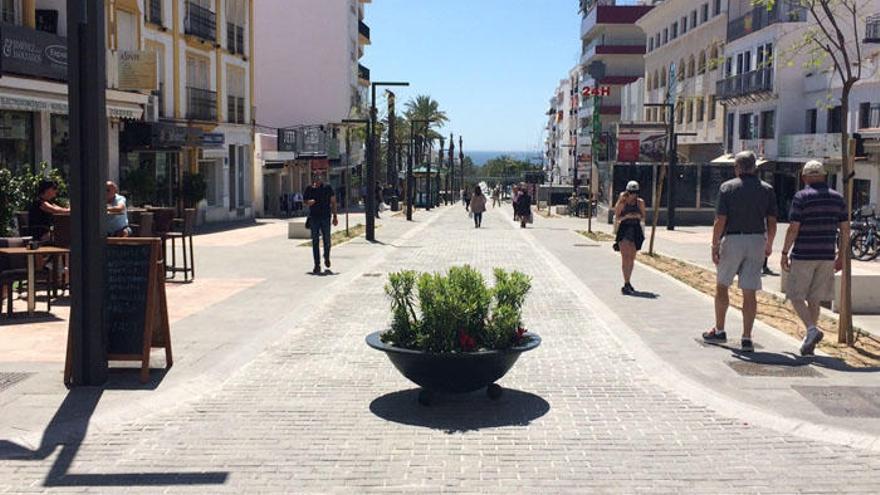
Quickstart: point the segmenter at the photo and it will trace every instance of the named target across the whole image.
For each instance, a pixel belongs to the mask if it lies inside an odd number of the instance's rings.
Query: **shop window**
[[[21,24],[21,11],[20,0],[0,0],[0,22],[11,24]]]
[[[808,109],[806,112],[805,129],[805,133],[810,134],[817,134],[817,109]]]
[[[766,111],[761,113],[760,136],[761,139],[775,139],[775,111]]]
[[[69,177],[70,169],[70,152],[69,119],[67,115],[57,115],[53,114],[51,117],[51,164],[54,169],[61,170],[65,177]]]
[[[221,188],[218,182],[222,180],[218,171],[218,164],[216,160],[201,160],[198,166],[199,172],[204,178],[207,184],[206,199],[208,206],[217,206],[222,204]]]
[[[34,165],[35,154],[33,113],[29,112],[9,111],[0,111],[0,167],[6,168],[16,173]]]

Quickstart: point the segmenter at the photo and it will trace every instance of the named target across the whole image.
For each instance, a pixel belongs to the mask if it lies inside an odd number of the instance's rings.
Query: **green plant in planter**
[[[483,349],[502,350],[523,343],[527,337],[522,326],[522,308],[531,285],[530,278],[519,272],[510,272],[500,269],[494,269],[495,287],[488,288],[481,273],[469,266],[452,267],[447,273],[417,273],[410,270],[390,274],[386,292],[391,299],[392,319],[391,328],[382,335],[383,342],[404,348],[434,353],[467,352]]]
[[[183,196],[185,207],[189,208],[194,207],[198,204],[199,201],[206,198],[208,186],[206,181],[203,175],[199,173],[184,173],[183,178]]]

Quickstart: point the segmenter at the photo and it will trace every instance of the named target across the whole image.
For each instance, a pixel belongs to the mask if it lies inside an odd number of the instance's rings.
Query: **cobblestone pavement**
[[[877,493],[880,482],[880,454],[788,436],[719,413],[682,398],[645,371],[563,279],[549,257],[536,253],[536,245],[497,212],[490,212],[481,231],[472,229],[464,212],[457,208],[439,212],[430,226],[389,250],[389,256],[337,293],[329,294],[322,307],[225,383],[192,402],[146,416],[141,420],[98,431],[69,431],[64,445],[47,445],[34,455],[0,462],[0,492],[23,493],[43,491],[177,493],[473,492],[680,493]],[[526,322],[543,337],[543,346],[522,358],[502,383],[508,390],[499,402],[491,402],[482,394],[443,398],[430,408],[417,406],[414,387],[399,376],[384,356],[366,347],[364,335],[387,324],[388,313],[381,275],[400,268],[434,270],[461,263],[473,264],[488,273],[495,266],[519,268],[534,277],[534,287],[526,309]],[[87,392],[77,399],[88,403]]]

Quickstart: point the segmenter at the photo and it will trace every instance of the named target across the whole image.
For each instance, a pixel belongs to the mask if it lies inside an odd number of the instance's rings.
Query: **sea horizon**
[[[482,166],[490,160],[503,155],[510,156],[519,160],[527,160],[530,158],[540,160],[541,158],[541,151],[514,151],[480,150],[478,151],[466,151],[465,155],[470,157],[476,166]]]

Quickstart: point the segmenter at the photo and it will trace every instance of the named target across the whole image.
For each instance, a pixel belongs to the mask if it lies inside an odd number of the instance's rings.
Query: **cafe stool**
[[[175,211],[174,208],[158,207],[148,207],[147,211],[153,214],[152,235],[161,239],[162,243],[162,261],[166,268],[166,278],[168,278],[168,260],[166,242],[169,234],[173,229]]]
[[[190,281],[194,279],[194,267],[193,236],[196,219],[196,209],[185,209],[184,214],[182,219],[175,219],[175,223],[180,226],[180,230],[168,232],[167,238],[171,240],[171,265],[165,269],[171,272],[171,278],[173,279],[177,272],[182,272],[184,276],[184,281]],[[182,257],[182,267],[177,267],[176,244],[176,239],[180,239],[181,243]]]
[[[27,260],[25,256],[8,256],[0,255],[0,293],[5,292],[6,296],[7,310],[7,318],[13,317],[13,285],[18,281],[20,289],[27,280]],[[25,247],[27,241],[23,238],[0,238],[0,248],[6,248]],[[51,311],[51,299],[49,291],[49,286],[47,283],[47,311]],[[3,298],[0,298],[0,315],[2,312]]]

